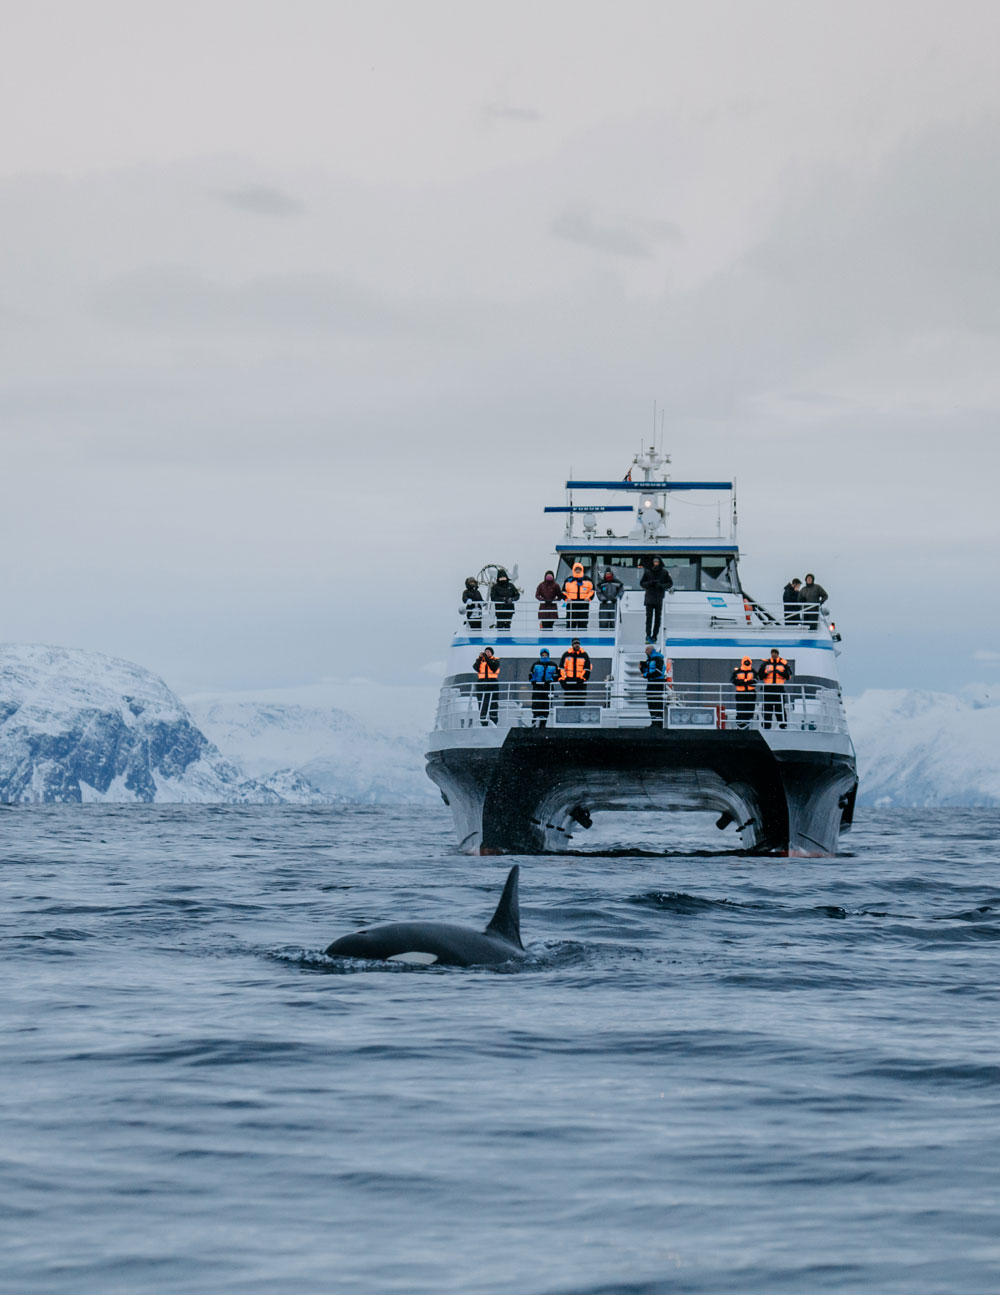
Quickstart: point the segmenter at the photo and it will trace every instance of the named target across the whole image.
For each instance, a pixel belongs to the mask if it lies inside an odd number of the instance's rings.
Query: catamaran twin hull
[[[471,853],[530,853],[565,850],[571,837],[598,811],[712,809],[741,833],[744,849],[811,856],[834,855],[841,830],[851,823],[857,781],[854,757],[847,742],[841,751],[768,741],[763,733],[752,731],[690,733],[654,728],[603,732],[585,727],[569,729],[509,728],[499,747],[432,740],[427,768],[453,812],[460,848]]]
[[[482,590],[483,604],[465,605],[452,643],[434,731],[429,738],[427,770],[451,808],[461,849],[474,853],[559,851],[599,811],[700,809],[718,811],[720,828],[734,826],[747,850],[813,856],[836,854],[840,833],[851,825],[857,788],[855,752],[849,736],[836,667],[840,638],[823,605],[791,603],[766,608],[746,593],[739,578],[734,503],[726,535],[720,507],[716,536],[669,535],[667,505],[690,491],[732,492],[732,482],[673,482],[661,471],[667,460],[652,450],[635,458],[632,474],[643,480],[567,482],[567,488],[631,492],[638,505],[567,505],[552,509],[568,516],[564,541],[556,546],[555,576],[562,589],[595,593],[610,569],[619,596],[599,607],[599,596],[539,607],[530,584],[516,604]],[[647,575],[658,557],[670,576],[659,617],[650,614]],[[628,513],[631,527],[617,535],[600,518],[601,536],[595,514]],[[566,682],[538,683],[542,648]],[[784,663],[787,677],[779,688],[761,667],[773,657]],[[664,678],[651,683],[646,659],[660,653]],[[585,652],[586,664],[567,665],[563,653]],[[736,671],[751,669],[754,683],[740,689]],[[491,648],[500,666],[482,666],[484,649]],[[574,535],[574,521],[583,513],[583,536]]]

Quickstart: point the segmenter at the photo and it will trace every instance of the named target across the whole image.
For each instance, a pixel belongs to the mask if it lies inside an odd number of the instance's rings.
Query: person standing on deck
[[[535,596],[539,604],[538,611],[539,627],[541,631],[551,631],[558,614],[557,604],[563,597],[563,590],[555,579],[553,571],[547,569],[544,580],[537,586]]]
[[[660,631],[664,594],[673,587],[673,582],[660,557],[656,555],[640,580],[640,585],[645,591],[644,601],[646,616],[646,641],[653,644],[658,637]]]
[[[596,593],[599,604],[599,612],[598,625],[599,629],[615,629],[617,603],[622,596],[624,588],[623,583],[615,577],[614,571],[610,568],[605,571],[603,579],[598,584]]]
[[[551,661],[548,649],[542,648],[539,654],[539,658],[532,666],[529,672],[529,681],[531,685],[531,695],[532,721],[533,725],[542,728],[546,727],[550,711],[552,687],[559,676],[559,668]]]
[[[805,583],[799,592],[799,602],[804,605],[802,609],[802,620],[808,630],[813,631],[817,630],[821,606],[828,600],[828,595],[825,589],[815,581],[815,576],[811,573],[806,574]]]
[[[486,726],[491,722],[496,724],[498,720],[499,675],[501,662],[496,658],[492,647],[486,647],[473,664],[477,675],[476,691],[480,701],[481,725]]]
[[[566,705],[579,706],[584,705],[586,688],[592,669],[589,653],[581,649],[579,638],[573,638],[570,649],[563,653],[560,662],[560,677],[561,686],[566,696]]]
[[[751,658],[744,655],[739,666],[732,672],[731,679],[736,695],[736,727],[745,729],[751,726],[753,720],[756,702],[756,677]]]
[[[563,583],[563,596],[567,603],[567,622],[570,629],[584,629],[588,626],[589,612],[589,603],[594,597],[594,586],[591,580],[586,578],[583,563],[577,562],[573,565],[571,577]]]
[[[515,608],[515,603],[520,597],[520,592],[509,578],[506,570],[501,568],[498,572],[496,580],[491,588],[490,597],[496,613],[496,626],[499,631],[509,631]]]
[[[666,675],[666,663],[663,654],[651,644],[647,644],[644,658],[639,664],[639,670],[646,680],[646,698],[652,727],[663,728],[664,708],[664,691]]]
[[[466,579],[462,595],[463,608],[469,629],[480,629],[482,624],[483,598],[476,578],[471,576]]]
[[[784,621],[786,625],[799,624],[801,620],[801,605],[799,594],[802,582],[798,578],[794,578],[786,584],[782,595],[784,615]]]
[[[780,655],[779,648],[771,648],[769,659],[764,661],[757,672],[757,676],[764,686],[762,690],[762,722],[764,728],[771,728],[773,720],[779,728],[785,728],[785,685],[791,680],[792,670],[788,661]]]

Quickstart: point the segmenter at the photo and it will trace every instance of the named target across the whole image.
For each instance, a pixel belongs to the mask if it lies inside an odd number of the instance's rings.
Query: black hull
[[[511,728],[501,747],[448,746],[428,754],[427,770],[452,809],[461,848],[470,853],[540,853],[566,849],[570,836],[598,810],[716,809],[741,832],[743,847],[759,852],[821,857],[836,854],[841,831],[850,826],[857,784],[854,754],[814,749],[772,749],[760,731],[688,733],[657,729],[580,730]]]

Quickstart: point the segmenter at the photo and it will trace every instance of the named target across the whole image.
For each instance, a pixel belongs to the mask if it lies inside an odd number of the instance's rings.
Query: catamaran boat
[[[474,604],[459,612],[427,758],[427,771],[452,811],[460,848],[469,853],[533,853],[565,850],[575,830],[590,827],[595,811],[717,810],[719,828],[734,826],[746,851],[803,856],[833,856],[852,821],[857,788],[856,762],[836,671],[840,638],[825,606],[761,605],[741,585],[734,482],[671,480],[668,457],[652,448],[636,456],[626,479],[567,481],[567,503],[545,511],[567,515],[553,570],[562,587],[578,563],[595,589],[609,567],[625,588],[617,602],[602,609],[594,597],[541,608],[528,587],[515,605]],[[672,580],[653,648],[663,655],[662,682],[651,686],[639,668],[648,656],[643,576],[658,555]],[[589,678],[538,689],[529,678],[543,648],[556,668],[575,638],[591,660]],[[733,680],[745,657],[757,672],[774,647],[790,668],[790,681],[774,691],[761,682],[739,690]],[[710,506],[695,510],[715,520],[715,536],[671,535],[669,506],[680,506],[680,495]],[[499,664],[484,669],[480,658],[488,646]],[[574,502],[597,494],[630,502]]]

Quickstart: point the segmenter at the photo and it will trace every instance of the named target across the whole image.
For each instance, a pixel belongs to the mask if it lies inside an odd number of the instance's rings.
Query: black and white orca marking
[[[444,922],[400,922],[371,927],[334,941],[325,951],[328,956],[400,962],[418,965],[446,965],[453,966],[496,965],[526,956],[520,935],[518,893],[519,865],[514,865],[511,869],[494,916],[484,931]]]

